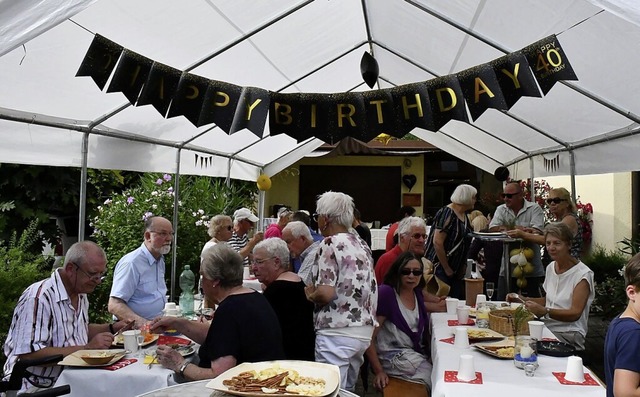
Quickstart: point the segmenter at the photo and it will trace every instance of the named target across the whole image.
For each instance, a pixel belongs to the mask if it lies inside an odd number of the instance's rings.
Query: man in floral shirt
[[[350,391],[354,390],[360,368],[364,360],[364,353],[370,343],[373,331],[376,325],[377,285],[373,269],[373,262],[370,249],[358,235],[349,231],[353,220],[353,199],[344,193],[326,192],[319,197],[315,215],[321,232],[325,238],[318,246],[312,271],[312,285],[308,286],[305,291],[309,300],[315,303],[314,323],[317,334],[316,338],[315,355],[316,361],[337,365],[340,369],[341,377],[341,387]]]

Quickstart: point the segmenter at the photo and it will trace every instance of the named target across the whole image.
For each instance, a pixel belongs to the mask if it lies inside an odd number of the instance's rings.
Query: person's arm
[[[560,221],[565,224],[569,227],[573,237],[577,234],[579,228],[575,217],[573,216],[566,216]]]
[[[146,322],[146,319],[138,315],[130,309],[126,302],[121,299],[113,296],[109,298],[108,305],[108,311],[115,316],[120,320],[131,321],[136,321],[136,324],[142,324]]]
[[[370,345],[365,352],[366,356],[369,360],[371,368],[375,376],[373,383],[376,388],[380,390],[387,386],[389,379],[382,366],[377,353],[377,336],[380,329],[384,323],[387,317],[381,316],[377,316],[377,320],[379,325],[374,329]]]
[[[130,322],[123,320],[110,324],[88,324],[88,337],[90,341],[94,336],[98,334],[107,332],[113,334],[117,333],[120,329],[126,326]]]
[[[515,238],[519,238],[529,242],[535,243],[541,245],[545,245],[545,239],[543,235],[536,233],[531,233],[521,229],[513,229],[515,230],[510,230],[506,232],[509,237]],[[532,230],[537,230],[536,228]]]
[[[430,313],[435,312],[446,312],[446,306],[445,297],[439,297],[424,290],[421,292],[423,293],[424,303],[426,311]]]
[[[316,304],[320,306],[324,306],[328,304],[337,298],[336,290],[335,287],[327,285],[320,285],[318,286],[309,286],[305,287],[305,292],[307,299]]]
[[[584,311],[588,300],[590,289],[588,281],[583,279],[573,288],[571,307],[567,309],[551,308],[548,312],[549,317],[555,320],[566,322],[573,322],[578,320]],[[531,300],[527,300],[526,306],[528,310],[538,317],[544,317],[547,313],[547,309],[544,305],[545,303],[540,304]],[[533,298],[537,300],[542,298]]]
[[[443,268],[447,276],[451,277],[454,273],[453,269],[449,265],[447,255],[444,246],[445,241],[447,237],[447,233],[440,229],[435,229],[434,234],[433,243],[435,251],[437,256],[438,262]]]
[[[210,324],[207,322],[200,322],[196,320],[189,320],[185,318],[166,316],[168,317],[161,317],[154,319],[151,323],[150,331],[153,333],[162,333],[169,329],[173,329],[186,336],[190,339],[199,344],[203,344],[208,333]]]
[[[264,239],[264,233],[260,232],[256,232],[252,238],[248,241],[247,245],[238,251],[238,252],[243,259],[249,256],[250,253],[252,252],[255,245]]]
[[[640,373],[633,371],[618,368],[614,370],[613,379],[613,393],[615,397],[640,397]]]

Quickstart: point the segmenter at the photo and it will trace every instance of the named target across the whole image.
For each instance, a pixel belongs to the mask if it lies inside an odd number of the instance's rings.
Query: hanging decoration
[[[257,185],[258,189],[262,191],[266,191],[270,189],[272,184],[271,180],[269,176],[265,174],[260,174],[258,178],[257,179]]]
[[[213,123],[228,134],[247,129],[262,139],[268,117],[270,135],[286,134],[300,142],[314,137],[328,143],[335,143],[348,136],[366,142],[374,139],[387,144],[392,136],[399,139],[417,127],[436,132],[451,120],[469,122],[468,115],[474,121],[490,108],[506,112],[523,96],[538,97],[545,95],[560,80],[578,80],[556,36],[551,35],[520,50],[487,63],[454,74],[442,76],[426,81],[371,91],[327,94],[309,93],[278,93],[255,87],[244,87],[187,73],[144,57],[96,34],[75,76],[90,76],[102,91],[111,78],[107,92],[122,92],[133,106],[151,105],[164,117],[184,116],[197,127]],[[366,83],[373,88],[378,77],[378,64],[371,54],[366,51],[361,60],[361,72]]]
[[[402,179],[403,183],[409,190],[410,191],[415,185],[417,181],[417,179],[416,175],[410,174],[405,174],[407,175],[403,175]]]
[[[362,77],[365,82],[370,88],[374,87],[377,81],[379,74],[379,68],[378,64],[376,60],[370,53],[365,51],[361,59],[360,68]]]

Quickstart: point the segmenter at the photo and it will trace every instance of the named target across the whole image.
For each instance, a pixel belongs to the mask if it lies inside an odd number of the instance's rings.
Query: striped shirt
[[[237,252],[244,248],[248,243],[248,235],[246,234],[241,237],[237,235],[235,231],[234,231],[231,238],[226,243],[233,248]],[[249,255],[243,259],[244,266],[249,266]]]
[[[12,321],[4,347],[4,354],[8,357],[4,367],[5,379],[7,381],[19,355],[35,352],[46,347],[62,347],[86,345],[88,341],[88,310],[89,304],[86,294],[79,294],[78,310],[74,309],[62,281],[60,274],[61,269],[56,269],[50,278],[34,283],[23,292],[14,311]],[[46,367],[31,367],[34,374],[57,379],[63,369],[60,365]],[[24,379],[21,392],[31,385]]]

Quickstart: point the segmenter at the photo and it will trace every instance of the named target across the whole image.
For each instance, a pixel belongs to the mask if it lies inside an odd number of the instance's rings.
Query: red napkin
[[[173,336],[161,335],[160,335],[157,341],[158,346],[159,345],[176,344],[184,345],[188,345],[192,342],[188,339]]]
[[[467,326],[471,326],[475,325],[475,321],[471,319],[470,318],[466,324],[459,324],[458,320],[448,320],[448,326],[456,326],[460,325]]]
[[[580,383],[576,382],[572,382],[565,379],[565,372],[552,372],[552,373],[558,380],[561,384],[566,385],[574,385],[595,386],[599,386],[599,384],[590,374],[586,373],[584,374],[585,380],[584,382]]]
[[[124,359],[124,358],[108,366],[102,367],[100,368],[112,371],[125,367],[138,361],[138,360],[134,358],[128,359]]]
[[[556,342],[559,340],[555,338],[542,338],[542,341],[545,341]]]
[[[450,344],[454,344],[455,337],[453,336],[448,338],[442,339],[439,340],[442,342],[448,343]]]
[[[444,378],[445,382],[456,383],[482,384],[483,384],[482,375],[480,372],[475,372],[476,376],[476,378],[470,381],[463,381],[458,379],[457,377],[458,371],[445,371],[445,375]]]

